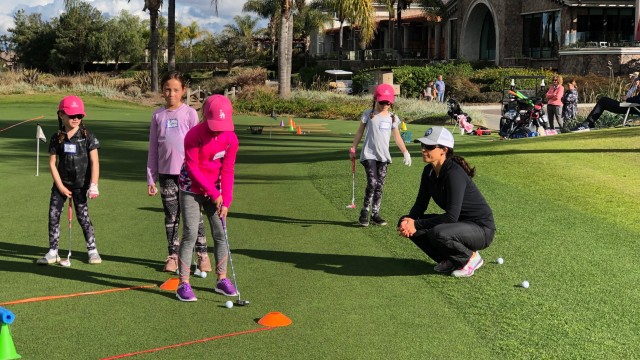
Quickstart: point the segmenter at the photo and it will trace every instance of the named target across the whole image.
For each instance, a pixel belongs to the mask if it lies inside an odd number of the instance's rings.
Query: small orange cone
[[[289,125],[292,126],[293,126],[293,119],[291,118],[289,118]]]
[[[296,134],[299,135],[303,134],[302,133],[301,126],[298,125]]]
[[[170,278],[161,285],[160,284],[160,289],[168,291],[176,291],[178,287],[179,283],[179,279],[177,278]]]
[[[292,320],[285,315],[279,312],[270,312],[261,318],[257,323],[264,326],[273,327],[282,327],[287,326],[292,324]]]

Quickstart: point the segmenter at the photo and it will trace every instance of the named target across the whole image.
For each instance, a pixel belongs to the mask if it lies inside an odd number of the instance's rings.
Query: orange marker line
[[[31,121],[40,119],[44,117],[43,115],[36,117],[26,120],[23,121],[5,128],[4,129],[0,129],[0,132],[2,132],[9,129],[24,123]]]
[[[248,334],[262,331],[271,330],[275,329],[275,327],[264,327],[255,329],[232,333],[191,341],[176,344],[145,350],[134,352],[103,358],[100,360],[109,360],[118,359],[154,352],[175,348],[185,346],[201,343],[209,341],[221,339],[235,336]]]
[[[30,298],[0,303],[0,306],[29,303],[36,302],[54,300],[75,297],[90,295],[97,295],[115,292],[131,290],[156,287],[156,285],[141,285],[143,286],[138,286],[122,288],[118,288],[98,291],[78,293],[62,295],[48,296]]]

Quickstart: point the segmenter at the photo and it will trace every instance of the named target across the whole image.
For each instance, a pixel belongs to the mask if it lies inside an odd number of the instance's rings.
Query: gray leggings
[[[179,197],[180,206],[183,220],[183,236],[180,244],[178,253],[179,259],[179,273],[180,281],[185,281],[189,279],[192,254],[198,234],[198,225],[201,218],[201,207],[202,207],[209,221],[214,243],[215,270],[217,275],[226,274],[227,269],[228,251],[227,245],[225,239],[221,220],[218,216],[216,206],[210,199],[206,199],[204,195],[187,192],[180,190]]]

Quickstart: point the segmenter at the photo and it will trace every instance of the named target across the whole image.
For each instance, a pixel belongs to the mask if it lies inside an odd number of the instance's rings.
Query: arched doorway
[[[495,25],[494,14],[488,1],[484,0],[479,0],[470,6],[468,12],[465,16],[465,21],[462,28],[460,52],[463,58],[472,61],[478,60],[493,61],[497,62],[498,55],[497,38],[497,29]]]

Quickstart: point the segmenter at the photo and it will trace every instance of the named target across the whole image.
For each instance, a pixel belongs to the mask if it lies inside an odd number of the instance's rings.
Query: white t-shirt
[[[360,161],[369,160],[374,160],[384,162],[393,163],[389,152],[389,143],[393,128],[397,129],[400,122],[399,118],[394,114],[390,112],[384,116],[376,114],[370,119],[370,114],[374,110],[370,109],[363,112],[361,119],[362,123],[366,124],[366,130],[365,137],[360,157]]]

